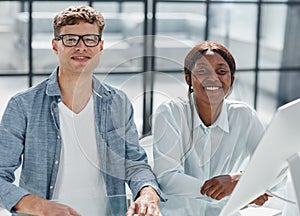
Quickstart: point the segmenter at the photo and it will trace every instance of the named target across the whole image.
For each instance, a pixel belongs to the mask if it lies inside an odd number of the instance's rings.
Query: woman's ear
[[[185,72],[185,78],[186,82],[188,85],[189,87],[191,84],[191,78],[190,74],[186,74]]]
[[[235,74],[232,74],[231,77],[231,85],[230,85],[232,88],[235,78]]]

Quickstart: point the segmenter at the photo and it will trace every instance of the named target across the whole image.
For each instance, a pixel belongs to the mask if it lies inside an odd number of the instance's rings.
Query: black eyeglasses
[[[64,34],[55,37],[55,40],[62,40],[63,45],[68,47],[72,47],[76,46],[79,42],[80,39],[83,39],[82,40],[87,47],[94,47],[98,45],[101,40],[101,35],[93,34],[80,35],[72,34]]]

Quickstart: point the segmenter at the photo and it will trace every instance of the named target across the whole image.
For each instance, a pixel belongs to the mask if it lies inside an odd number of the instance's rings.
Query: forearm
[[[185,196],[193,198],[197,198],[204,197],[200,194],[200,190],[203,183],[203,181],[197,178],[181,173],[178,173],[175,172],[171,173],[162,175],[164,176],[159,176],[158,179],[159,184],[163,192],[168,195],[176,195]]]

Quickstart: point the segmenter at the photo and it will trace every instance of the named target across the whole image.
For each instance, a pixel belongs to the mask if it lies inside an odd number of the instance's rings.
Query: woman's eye
[[[200,70],[196,70],[195,73],[196,74],[200,74],[198,75],[205,74],[207,71],[204,69],[198,69]]]
[[[228,71],[224,69],[221,69],[217,71],[217,73],[223,75],[221,74],[226,74]]]

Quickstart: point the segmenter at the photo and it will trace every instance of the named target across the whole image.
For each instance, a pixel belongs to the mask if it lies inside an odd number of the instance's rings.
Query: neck
[[[208,126],[212,125],[216,120],[221,112],[223,102],[219,104],[215,104],[203,103],[195,101],[196,109],[198,113],[199,116],[205,125]]]
[[[58,80],[62,96],[62,102],[71,110],[76,113],[78,113],[83,110],[86,105],[88,102],[92,93],[92,74],[82,75],[84,74],[72,74],[72,75],[64,73],[59,72]]]

